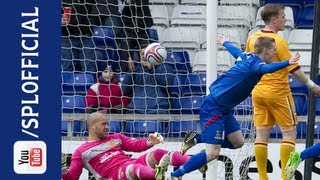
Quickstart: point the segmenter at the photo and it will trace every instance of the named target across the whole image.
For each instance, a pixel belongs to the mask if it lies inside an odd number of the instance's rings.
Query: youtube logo
[[[17,141],[14,145],[14,171],[18,174],[43,174],[46,170],[46,144],[42,141]]]

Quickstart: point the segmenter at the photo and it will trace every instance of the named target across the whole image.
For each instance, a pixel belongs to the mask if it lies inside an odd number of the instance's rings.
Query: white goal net
[[[207,14],[206,0],[110,0],[83,0],[76,3],[70,0],[62,0],[62,71],[61,75],[62,81],[62,121],[62,151],[71,155],[75,149],[87,138],[88,133],[85,120],[89,113],[98,110],[102,110],[108,114],[110,121],[110,133],[121,133],[133,137],[146,137],[151,133],[157,131],[164,135],[166,143],[158,147],[170,150],[178,150],[186,132],[191,129],[200,133],[199,120],[199,109],[206,92],[207,39],[206,38]],[[218,169],[217,179],[248,179],[249,164],[252,162],[254,130],[252,123],[252,109],[251,96],[235,108],[234,112],[241,126],[242,131],[246,139],[246,144],[241,150],[231,150],[223,149],[217,163]],[[257,11],[260,5],[258,0],[219,0],[216,14],[218,18],[217,34],[231,36],[231,41],[240,48],[244,46],[249,32],[253,27]],[[166,62],[153,70],[144,68],[140,60],[140,50],[143,45],[157,41],[166,47],[168,54]],[[217,53],[217,70],[218,75],[228,70],[234,63],[234,58],[222,47],[218,46]],[[197,171],[187,175],[182,179],[200,179],[206,177]],[[103,79],[102,72],[114,72],[115,81]],[[192,155],[202,150],[205,145],[199,145],[189,150],[188,154]],[[81,178],[86,179],[94,179],[84,172]],[[131,73],[132,64],[136,69]],[[123,92],[119,94],[119,87]]]

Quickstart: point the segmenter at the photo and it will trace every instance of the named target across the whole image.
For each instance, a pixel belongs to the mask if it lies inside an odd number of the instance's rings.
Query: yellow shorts
[[[292,96],[280,97],[271,98],[255,97],[253,96],[254,118],[254,124],[256,127],[263,126],[267,126],[272,127],[277,123],[280,127],[283,126],[290,126],[295,125],[297,124],[297,120],[294,103]]]

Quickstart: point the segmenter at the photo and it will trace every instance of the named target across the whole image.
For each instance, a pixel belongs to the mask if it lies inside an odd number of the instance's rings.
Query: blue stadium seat
[[[62,93],[65,94],[81,94],[85,95],[87,91],[94,82],[94,76],[93,74],[85,73],[80,73],[66,72],[62,72]]]
[[[296,28],[305,29],[312,29],[313,27],[314,11],[314,7],[312,6],[306,6],[301,9],[297,18],[296,27]]]
[[[304,6],[314,6],[315,5],[314,0],[304,0],[304,4],[305,2]]]
[[[185,80],[185,85],[182,90],[182,96],[189,96],[198,95],[202,96],[206,94],[206,74],[204,73],[190,73]]]
[[[129,120],[125,122],[125,135],[129,136],[138,137],[148,137],[150,133],[159,132],[159,133],[163,133],[162,122],[157,120],[135,120],[131,121]]]
[[[251,115],[253,114],[253,110],[252,99],[251,95],[244,100],[244,101],[237,105],[234,109],[234,114],[237,115]]]
[[[97,54],[97,61],[98,71],[102,71],[109,65],[111,65],[114,72],[120,72],[120,67],[118,51],[113,49],[107,48],[107,49],[97,47],[95,50]]]
[[[131,74],[128,72],[129,73],[123,72],[121,73],[115,73],[115,75],[118,79],[121,83],[122,82],[127,74]]]
[[[190,58],[188,52],[186,51],[176,51],[172,52],[168,52],[167,57],[165,61],[165,62],[169,64],[173,64],[176,69],[178,73],[187,73],[191,72]]]
[[[298,122],[297,127],[297,139],[305,139],[307,136],[307,122]],[[270,137],[273,138],[282,138],[281,132],[279,127],[277,126],[276,126],[271,130]],[[320,122],[315,122],[314,131],[314,138],[319,138],[320,134]]]
[[[295,107],[297,115],[307,115],[308,101],[308,96],[304,94],[298,93],[292,93],[293,98],[295,105]]]
[[[316,115],[320,115],[320,99],[318,96],[316,99]]]
[[[254,134],[252,131],[253,126],[253,122],[249,121],[239,121],[240,127],[241,130],[244,137],[246,138],[250,138],[255,135]]]
[[[298,19],[300,12],[303,7],[297,6],[290,6],[292,10],[294,19],[294,24],[296,25],[298,21]]]
[[[197,131],[197,120],[170,120],[168,124],[167,135],[169,137],[184,137],[186,133],[186,132],[191,130],[193,131]]]
[[[185,82],[188,75],[186,74],[177,74],[174,78],[173,85],[169,87],[170,91],[170,95],[173,97],[178,97],[182,95],[182,91],[185,85]]]
[[[88,136],[88,130],[86,121],[80,120],[74,120],[73,123],[73,136]]]
[[[306,122],[299,122],[297,126],[297,138],[301,139],[305,139],[307,136],[308,123]],[[314,137],[315,139],[319,139],[320,137],[320,122],[315,122],[314,129]]]
[[[298,122],[296,129],[297,127],[297,139],[305,139],[307,134],[307,126],[306,122]]]
[[[172,113],[177,114],[199,114],[200,107],[205,96],[182,96],[184,97],[176,98],[172,98]]]
[[[115,39],[115,35],[113,29],[109,27],[97,27],[93,28],[93,39],[95,42],[96,46],[105,47],[111,47],[115,49],[117,48],[116,42]]]
[[[289,75],[289,83],[295,105],[297,115],[307,115],[308,99],[308,93],[309,91],[307,86],[303,83],[296,79],[293,75]]]
[[[206,74],[204,73],[191,73],[187,74],[178,74],[174,77],[174,81],[173,85],[169,87],[171,97],[188,96],[194,95],[198,96],[202,96],[206,94]],[[217,74],[217,77],[221,76],[219,75],[221,74]]]
[[[71,129],[70,129],[72,132],[72,136],[88,136],[87,126],[86,125],[86,121],[79,120],[75,120],[71,122],[70,121],[62,120],[61,123],[61,135],[63,136],[67,136],[68,134],[68,123],[71,123]]]
[[[303,94],[308,95],[309,89],[308,91],[308,87],[305,84],[298,80],[292,75],[289,75],[288,80],[289,78],[289,85],[292,93],[299,93]]]
[[[149,38],[149,42],[151,43],[158,42],[159,41],[158,32],[157,34],[157,29],[153,28],[149,28],[148,30]]]
[[[297,18],[301,9],[304,5],[304,1],[302,0],[264,0],[264,4],[273,3],[275,3],[282,4],[286,6],[290,6],[292,8],[294,17],[295,25],[297,21]]]
[[[320,122],[315,122],[314,131],[314,138],[316,139],[320,139]]]
[[[109,122],[109,132],[110,134],[119,133],[121,132],[121,120],[116,120],[110,119]]]
[[[276,138],[277,139],[282,138],[281,130],[280,129],[278,125],[276,125],[271,129],[270,134],[270,138]]]
[[[74,136],[88,136],[88,130],[87,126],[86,121],[74,120],[75,121],[71,122],[72,126],[72,129],[71,129],[73,133],[71,134]],[[116,120],[109,120],[109,133],[111,134],[115,133],[119,133],[121,132],[121,128],[120,123],[122,121]],[[67,136],[68,132],[68,121],[62,120],[61,123],[62,136]]]
[[[65,113],[84,113],[85,111],[85,100],[84,96],[76,95],[74,96],[62,95],[61,99],[62,105],[62,112]]]
[[[265,3],[263,4],[274,3],[282,4],[290,6],[301,6],[301,8],[304,4],[303,0],[263,0],[264,2]]]
[[[67,136],[68,132],[68,121],[62,120],[61,123],[61,135],[63,136]]]

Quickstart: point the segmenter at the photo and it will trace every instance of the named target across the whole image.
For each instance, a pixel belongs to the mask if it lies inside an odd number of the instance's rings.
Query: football
[[[167,52],[166,48],[159,43],[150,43],[146,48],[144,54],[145,58],[149,63],[153,65],[157,65],[163,63],[165,60],[167,56]]]

